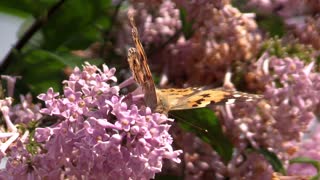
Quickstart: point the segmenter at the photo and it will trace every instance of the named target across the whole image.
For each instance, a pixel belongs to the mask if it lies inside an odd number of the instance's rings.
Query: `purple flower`
[[[272,148],[276,151],[282,149],[281,143],[293,140],[299,140],[302,133],[306,130],[307,126],[315,117],[314,112],[320,101],[319,91],[320,89],[316,87],[315,74],[311,71],[313,67],[313,63],[306,65],[300,60],[296,58],[282,58],[271,57],[264,55],[255,64],[256,69],[253,72],[256,78],[256,82],[264,84],[264,96],[265,100],[261,101],[256,104],[238,104],[233,107],[229,106],[225,107],[222,111],[223,123],[231,134],[238,146],[245,147],[247,143],[243,141],[249,140],[252,145],[258,147]],[[247,137],[241,139],[241,137]]]
[[[319,136],[320,131],[320,127],[318,123],[317,121],[315,125],[309,133],[305,134],[305,136],[302,140],[302,141],[298,143],[294,142],[289,145],[289,147],[293,147],[295,148],[297,152],[291,156],[291,158],[300,157],[304,157],[312,159],[318,161],[320,161],[320,134]],[[317,173],[317,169],[313,166],[311,164],[301,163],[293,163],[295,164],[290,164],[288,168],[288,175],[292,175],[315,176]]]
[[[115,69],[110,69],[104,65],[102,71],[95,66],[86,63],[82,72],[79,68],[75,68],[74,73],[70,75],[70,79],[65,81],[64,93],[61,97],[50,88],[46,94],[42,94],[37,97],[45,102],[46,107],[41,110],[44,114],[57,116],[61,122],[50,127],[42,128],[37,128],[35,136],[38,143],[44,143],[43,147],[48,152],[40,155],[46,157],[52,164],[55,158],[60,167],[63,167],[69,172],[64,172],[70,177],[105,178],[120,178],[127,179],[130,177],[134,179],[148,178],[153,178],[155,174],[161,171],[163,159],[169,159],[180,163],[179,155],[183,152],[180,150],[174,151],[172,147],[172,138],[168,132],[170,125],[166,124],[172,120],[163,115],[151,112],[149,108],[140,108],[135,105],[136,102],[128,96],[119,96],[119,87],[110,84],[117,79],[114,77]],[[46,174],[41,174],[41,177],[50,176],[49,169],[56,168],[47,165]]]
[[[13,97],[14,93],[14,89],[15,85],[17,79],[21,79],[21,76],[15,76],[1,75],[1,78],[7,80],[7,85],[8,97]]]
[[[20,95],[20,103],[13,106],[10,110],[10,117],[15,124],[24,123],[22,124],[27,124],[30,122],[35,121],[41,118],[42,116],[40,113],[41,105],[39,104],[33,104],[31,94],[28,94],[25,96]]]
[[[17,142],[23,143],[28,142],[28,136],[30,132],[27,130],[21,131],[18,126],[25,128],[28,126],[27,124],[38,119],[43,116],[39,113],[40,105],[32,104],[32,98],[30,94],[25,96],[21,96],[21,104],[17,104],[12,107],[13,99],[11,98],[0,99],[0,108],[2,115],[3,119],[5,120],[6,128],[1,128],[0,138],[1,140],[0,150],[1,154],[0,157],[7,155],[7,151],[11,152],[12,147],[14,147]]]

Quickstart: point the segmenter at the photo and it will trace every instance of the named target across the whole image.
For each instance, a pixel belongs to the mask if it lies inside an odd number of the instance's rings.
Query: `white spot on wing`
[[[230,105],[231,104],[235,104],[233,103],[237,100],[235,99],[228,99],[226,103],[226,104]]]
[[[248,131],[248,126],[246,124],[242,123],[243,124],[239,124],[241,125],[239,126],[241,130],[245,132]]]
[[[243,96],[240,94],[234,94],[233,96],[236,98]]]

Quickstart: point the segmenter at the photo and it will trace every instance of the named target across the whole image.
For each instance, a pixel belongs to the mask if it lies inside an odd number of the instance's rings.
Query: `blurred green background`
[[[0,32],[2,37],[1,48],[1,59],[3,64],[1,66],[1,74],[18,75],[22,75],[23,79],[17,82],[16,90],[16,94],[31,92],[35,95],[46,91],[49,87],[53,87],[57,91],[61,90],[61,81],[66,78],[64,71],[66,67],[80,66],[86,59],[75,56],[70,53],[73,50],[85,49],[94,42],[103,42],[112,25],[111,19],[115,13],[117,6],[112,4],[111,0],[40,0],[36,1],[30,0],[2,0],[0,3]],[[24,42],[17,42],[19,47],[13,48],[11,52],[8,52],[17,40],[25,37]],[[90,64],[103,64],[103,59],[91,59]],[[32,36],[23,37],[28,30],[37,30]],[[6,53],[10,53],[9,57]]]

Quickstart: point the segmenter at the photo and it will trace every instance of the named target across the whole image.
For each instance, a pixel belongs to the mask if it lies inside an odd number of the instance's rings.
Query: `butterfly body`
[[[261,97],[262,96],[234,91],[226,90],[221,88],[213,89],[205,89],[193,87],[187,88],[175,89],[177,88],[161,89],[157,89],[155,86],[150,69],[147,62],[147,58],[144,50],[139,38],[138,31],[135,25],[132,13],[127,13],[132,27],[132,35],[136,48],[130,48],[128,51],[128,62],[133,75],[137,83],[141,86],[144,93],[144,98],[146,106],[150,107],[154,111],[167,114],[170,110],[178,110],[200,108],[205,107],[211,104],[232,103],[236,101],[244,102],[253,100]]]

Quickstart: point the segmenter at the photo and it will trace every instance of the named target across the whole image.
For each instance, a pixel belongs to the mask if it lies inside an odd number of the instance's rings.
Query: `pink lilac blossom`
[[[157,67],[158,72],[163,73],[175,86],[200,85],[205,85],[214,83],[219,84],[223,78],[226,71],[232,64],[244,62],[252,58],[259,50],[262,37],[254,20],[254,15],[249,13],[242,13],[237,9],[229,4],[217,7],[215,3],[201,1],[197,7],[198,11],[192,11],[187,9],[187,16],[188,22],[192,24],[193,33],[188,39],[182,35],[172,42],[168,44],[166,48],[160,49],[156,56],[151,56],[150,59],[151,64]],[[194,7],[189,4],[196,3],[192,1],[187,3],[189,7]],[[178,70],[172,67],[183,67]]]
[[[172,0],[180,7],[181,7],[187,11],[188,20],[190,21],[197,18],[201,12],[201,11],[207,7],[210,7],[207,9],[214,8],[220,9],[222,8],[226,5],[230,4],[230,0],[214,0],[216,1],[204,0],[190,1],[182,0]]]
[[[284,19],[301,16],[309,14],[309,15],[313,15],[318,13],[320,9],[320,4],[318,0],[301,0],[303,1],[297,0],[248,0],[247,5],[247,6],[251,8],[255,8],[258,13],[263,13],[268,15],[272,14],[276,14],[284,18]]]
[[[179,150],[174,151],[171,145],[172,139],[168,132],[170,127],[167,123],[173,120],[161,114],[151,112],[149,108],[140,109],[135,105],[130,96],[119,96],[119,86],[111,85],[118,79],[114,76],[115,68],[110,69],[104,65],[102,70],[94,66],[87,63],[83,68],[83,72],[79,68],[75,68],[69,79],[63,82],[65,85],[62,97],[51,88],[45,93],[39,95],[38,98],[44,101],[46,107],[39,111],[43,113],[57,118],[59,122],[50,127],[36,129],[35,138],[39,144],[43,144],[41,153],[31,159],[30,163],[33,167],[34,171],[38,177],[47,178],[57,177],[63,173],[68,177],[74,177],[78,178],[85,177],[90,178],[129,179],[145,179],[154,178],[155,173],[161,172],[163,159],[169,159],[180,163],[179,155],[183,152]],[[17,175],[20,173],[10,166],[6,169],[11,172],[11,175]],[[63,166],[65,172],[60,172]],[[15,158],[8,162],[17,161]],[[21,161],[21,166],[25,163]]]
[[[27,149],[27,145],[30,139],[30,131],[31,130],[27,129],[29,124],[37,120],[43,116],[39,113],[40,105],[38,104],[34,104],[31,102],[32,98],[30,94],[29,94],[25,96],[20,96],[21,99],[20,104],[12,105],[13,99],[9,97],[0,100],[0,107],[2,114],[2,116],[5,121],[6,127],[0,127],[0,134],[1,142],[0,149],[1,153],[0,157],[3,161],[3,158],[6,159],[6,169],[2,169],[0,172],[0,178],[5,179],[9,177],[13,178],[32,179],[36,179],[35,173],[27,173],[33,167],[29,166],[29,161],[32,157],[32,155]],[[16,176],[12,176],[12,171],[16,172]]]
[[[162,174],[171,174],[176,176],[183,177],[187,180],[212,179],[222,180],[228,177],[227,167],[217,152],[213,150],[211,146],[203,141],[193,133],[183,131],[179,126],[173,126],[170,131],[174,139],[174,145],[181,148],[183,150],[182,163],[178,164],[166,161]]]
[[[270,179],[274,173],[269,163],[259,154],[246,152],[246,147],[251,146],[255,148],[265,148],[277,153],[278,157],[284,160],[288,159],[289,155],[285,143],[300,140],[301,136],[306,130],[311,121],[315,118],[315,111],[320,101],[319,95],[320,90],[319,85],[320,80],[319,73],[313,73],[314,63],[304,64],[300,59],[294,58],[279,58],[265,54],[254,64],[254,69],[250,72],[255,77],[255,81],[247,83],[256,83],[264,85],[263,91],[264,99],[259,102],[242,104],[227,105],[224,107],[218,107],[222,125],[224,126],[225,132],[229,137],[237,149],[237,155],[234,155],[232,159],[227,166],[227,171],[229,176],[235,179],[245,177],[249,179],[261,178]],[[227,86],[232,88],[230,78],[225,79]]]
[[[162,160],[167,159],[180,163],[178,156],[182,153],[181,149],[174,151],[172,147],[172,138],[168,132],[170,127],[167,123],[173,120],[161,114],[151,112],[149,108],[139,108],[135,103],[141,102],[141,95],[133,93],[125,96],[119,96],[119,88],[134,83],[132,79],[124,82],[118,86],[113,85],[117,80],[114,75],[115,69],[110,69],[104,65],[102,70],[87,63],[82,70],[75,68],[69,79],[64,82],[65,86],[63,96],[49,88],[47,93],[40,94],[38,98],[44,101],[46,107],[41,109],[39,105],[31,104],[31,96],[21,97],[21,104],[11,107],[12,99],[8,98],[0,101],[2,114],[6,122],[7,131],[2,127],[1,138],[3,142],[0,147],[1,151],[1,157],[6,157],[6,167],[0,171],[0,178],[10,177],[15,178],[35,179],[88,178],[99,179],[103,178],[114,179],[147,179],[154,178],[155,174],[162,170]],[[38,128],[30,132],[30,121],[40,120],[41,116],[39,112],[46,114],[45,118],[51,116],[55,119],[56,123],[50,127]],[[18,124],[25,129],[17,128]]]
[[[319,39],[320,41],[319,16],[320,4],[318,0],[302,0],[304,1],[296,0],[248,0],[248,6],[256,8],[257,12],[264,13],[267,15],[273,14],[275,13],[281,17],[286,25],[287,30],[287,34],[294,36],[287,36],[290,38],[294,37],[298,39],[301,43],[308,44],[312,45],[315,49],[320,49]]]
[[[6,126],[0,127],[1,135],[1,143],[0,147],[1,155],[0,157],[3,158],[7,153],[8,149],[12,149],[10,147],[17,142],[23,142],[27,141],[27,138],[30,132],[27,130],[21,130],[21,128],[27,128],[27,124],[33,121],[40,119],[42,116],[39,111],[41,106],[38,104],[32,104],[32,96],[29,94],[25,96],[20,95],[20,104],[13,105],[13,97],[8,97],[0,100],[0,108],[2,116],[5,121]],[[1,77],[8,80],[8,85],[7,85],[10,90],[8,92],[8,96],[13,95],[16,77],[3,76]]]
[[[184,174],[185,179],[191,180],[202,179],[223,179],[227,176],[226,166],[221,159],[218,154],[214,151],[210,145],[204,142],[195,135],[191,133],[182,132],[175,140],[175,141],[178,146],[183,148],[184,153],[183,162],[185,167]]]
[[[314,112],[319,103],[319,88],[315,85],[319,83],[312,71],[314,64],[305,65],[302,61],[296,58],[283,58],[271,57],[265,54],[255,64],[255,70],[252,71],[256,78],[256,82],[264,84],[264,100],[257,103],[243,105],[239,104],[231,106],[227,106],[221,110],[222,122],[226,129],[226,132],[231,138],[238,148],[242,149],[246,147],[248,143],[254,147],[270,148],[276,152],[284,152],[283,145],[287,141],[299,140],[302,134],[307,128],[309,124],[315,117]],[[284,155],[279,154],[282,159]]]
[[[144,0],[131,0],[129,9],[134,8],[137,13],[135,17],[138,30],[145,48],[148,55],[149,62],[153,72],[161,74],[170,81],[171,84],[165,84],[166,81],[162,81],[162,86],[172,86],[181,87],[212,84],[221,85],[226,69],[235,64],[245,63],[256,55],[260,48],[263,37],[255,21],[255,17],[253,13],[243,13],[233,6],[227,1],[190,1],[156,0],[151,3]],[[127,12],[121,11],[119,14],[119,21],[123,23],[116,33],[116,40],[114,43],[115,50],[119,55],[126,56],[128,44],[132,42],[130,33],[131,29],[127,20]],[[191,25],[189,34],[182,33],[182,22],[179,13],[181,8],[186,11],[186,22]],[[77,54],[83,56],[95,57],[99,56],[96,45],[92,45],[90,48],[82,52],[78,50]],[[177,66],[182,67],[177,70]]]
[[[0,101],[2,115],[6,122],[7,129],[1,127],[0,134],[1,138],[1,142],[0,149],[1,153],[0,157],[1,159],[5,157],[8,158],[6,164],[6,169],[1,171],[0,172],[0,178],[6,178],[10,177],[14,178],[31,179],[36,179],[33,173],[28,174],[29,169],[33,168],[28,165],[29,161],[32,157],[31,153],[27,151],[27,145],[29,142],[30,135],[30,131],[27,129],[30,122],[35,121],[41,118],[42,116],[39,111],[41,106],[38,104],[33,104],[31,95],[30,94],[26,96],[20,96],[22,103],[12,106],[12,98],[7,98]],[[13,171],[16,173],[16,176],[10,173]],[[25,128],[24,131],[21,127]]]
[[[179,10],[174,3],[170,0],[153,0],[152,2],[143,0],[130,0],[129,8],[124,11],[119,12],[118,20],[122,23],[118,29],[115,33],[116,40],[114,45],[116,51],[119,55],[126,56],[128,44],[132,41],[131,34],[131,28],[127,19],[127,11],[134,9],[136,13],[135,19],[138,30],[142,41],[146,49],[153,48],[157,48],[169,40],[177,31],[181,29],[182,25],[180,18]],[[93,56],[94,52],[94,48],[91,48],[84,53],[77,53],[80,54],[87,54]],[[89,53],[89,51],[92,49],[93,53]]]
[[[317,124],[315,128],[311,131],[310,132],[306,138],[302,139],[302,141],[298,143],[294,143],[294,147],[297,147],[297,152],[290,158],[299,157],[306,157],[315,160],[320,161],[320,126]],[[297,163],[296,163],[289,165],[287,174],[292,175],[315,176],[317,174],[317,170],[315,167],[310,164],[302,163],[303,164]]]
[[[320,49],[320,42],[319,44],[320,38],[320,14],[313,16],[307,16],[309,15],[304,16],[294,17],[286,19],[286,23],[295,37],[299,39],[301,43],[307,44],[311,44],[315,49]]]
[[[163,173],[174,171],[175,175],[183,176],[184,178],[190,180],[209,179],[213,179],[222,180],[228,178],[233,180],[242,179],[264,179],[269,180],[274,172],[269,162],[260,154],[256,152],[252,152],[246,151],[247,152],[239,151],[236,148],[231,160],[227,163],[223,161],[216,151],[213,150],[211,146],[199,139],[195,134],[182,132],[176,128],[172,133],[174,137],[174,141],[177,146],[182,148],[184,152],[182,162],[179,167],[174,166],[175,164],[171,163],[167,163]]]
[[[28,94],[25,96],[20,95],[20,103],[15,105],[11,108],[10,113],[9,113],[12,120],[15,124],[28,124],[29,122],[39,120],[42,116],[40,112],[39,112],[41,108],[41,104],[35,104],[32,102],[32,98],[31,94]]]
[[[237,151],[232,159],[228,164],[227,169],[228,174],[231,180],[246,179],[270,180],[274,171],[268,161],[260,154],[256,152],[241,152]]]
[[[30,163],[39,157],[36,156],[34,157],[31,152],[26,149],[30,149],[30,141],[32,138],[29,133],[33,133],[31,129],[32,122],[35,122],[41,118],[42,116],[39,111],[42,105],[38,104],[33,104],[31,95],[29,93],[25,96],[20,95],[20,103],[13,105],[13,98],[9,97],[0,100],[0,107],[2,113],[2,117],[5,119],[6,127],[0,127],[1,144],[0,146],[2,163],[3,162],[7,163],[5,169],[1,169],[0,174],[0,179],[8,179],[8,177],[15,179],[39,179],[37,166]],[[12,95],[14,91],[15,77],[6,76],[5,78],[8,79],[8,87],[10,90],[9,95]],[[43,164],[38,164],[39,167],[45,167],[48,165],[41,163]],[[55,166],[55,163],[50,164]],[[55,169],[59,171],[59,168]],[[54,171],[50,172],[53,173]]]
[[[249,0],[247,5],[250,7],[254,7],[255,8],[261,13],[269,14],[273,14],[275,13],[283,17],[290,17],[300,15],[309,10],[305,0],[257,0]]]
[[[8,97],[13,97],[14,93],[14,89],[15,85],[17,79],[21,79],[21,77],[19,76],[15,76],[1,75],[1,78],[6,80],[7,81],[7,85]]]
[[[143,32],[140,34],[142,35],[141,40],[148,45],[148,44],[152,43],[155,44],[160,43],[158,44],[163,43],[171,37],[179,30],[181,29],[182,23],[180,19],[179,8],[178,10],[176,6],[172,1],[166,0],[159,4],[159,6],[156,15],[151,15],[150,13],[146,12],[146,8],[137,9],[137,12],[140,13],[145,14],[145,17],[141,16],[144,18],[142,21],[141,27],[143,27]]]
[[[8,97],[9,98],[1,99],[0,102],[0,108],[4,121],[5,119],[6,129],[3,127],[1,127],[1,135],[0,133],[1,139],[1,144],[0,149],[1,153],[0,157],[3,158],[5,154],[6,151],[12,143],[18,139],[19,135],[17,127],[14,125],[10,118],[9,112],[10,114],[10,108],[12,104],[13,100],[12,98]]]

